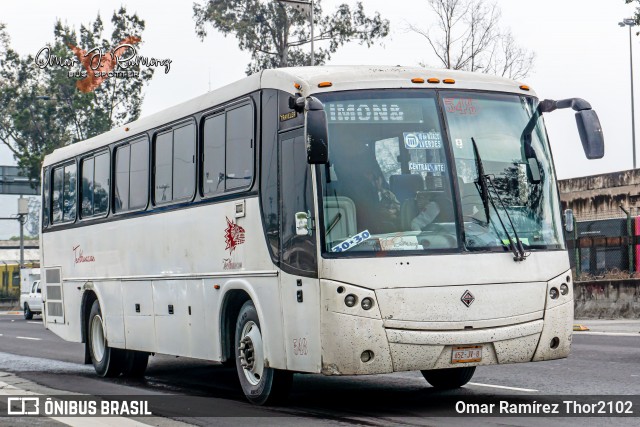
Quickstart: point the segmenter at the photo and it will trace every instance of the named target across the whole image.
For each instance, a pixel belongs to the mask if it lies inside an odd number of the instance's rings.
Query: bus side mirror
[[[575,113],[578,130],[586,157],[589,159],[601,159],[604,155],[604,141],[603,134],[600,122],[596,112],[593,110],[582,110]]]
[[[328,134],[327,119],[323,104],[317,98],[309,97],[306,104],[305,124],[307,148],[307,160],[309,164],[327,164],[329,155]]]

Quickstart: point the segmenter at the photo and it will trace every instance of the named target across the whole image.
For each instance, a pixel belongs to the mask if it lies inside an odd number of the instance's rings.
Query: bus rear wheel
[[[102,377],[116,377],[122,372],[125,360],[125,354],[123,350],[109,347],[106,340],[104,325],[104,321],[98,300],[94,300],[88,320],[87,337],[91,359],[97,374]]]
[[[286,398],[291,388],[293,375],[291,372],[265,367],[263,341],[257,312],[253,302],[249,300],[241,307],[236,324],[235,342],[236,367],[242,389],[247,399],[252,403],[259,405],[272,404],[280,402]]]
[[[424,377],[434,388],[443,389],[453,389],[461,387],[470,381],[475,371],[476,367],[463,367],[461,368],[452,368],[432,370],[422,370],[421,372]]]

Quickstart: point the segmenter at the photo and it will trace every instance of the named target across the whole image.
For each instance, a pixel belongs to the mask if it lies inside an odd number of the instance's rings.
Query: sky
[[[536,53],[535,67],[528,77],[521,81],[532,87],[540,98],[559,99],[577,97],[587,100],[599,114],[605,138],[605,157],[599,160],[587,160],[584,156],[572,110],[559,110],[545,116],[557,174],[560,179],[631,169],[633,165],[632,155],[629,44],[629,29],[617,26],[622,19],[633,15],[635,4],[625,4],[624,0],[539,0],[532,2],[496,0],[502,12],[500,26],[511,29],[517,43]],[[78,29],[80,25],[89,23],[100,13],[107,26],[113,11],[123,5],[131,12],[136,12],[146,23],[140,55],[172,59],[169,74],[158,68],[146,90],[141,116],[146,116],[242,78],[251,55],[239,50],[237,40],[232,36],[224,37],[210,27],[208,36],[202,42],[195,34],[192,6],[194,1],[180,1],[161,3],[156,0],[103,0],[99,3],[82,0],[60,1],[36,0],[3,0],[0,4],[0,21],[6,24],[13,48],[23,55],[35,54],[53,39],[53,26],[57,18]],[[388,38],[370,48],[354,43],[345,46],[333,55],[328,64],[336,65],[378,64],[412,66],[421,63],[437,64],[424,39],[407,28],[411,25],[427,28],[434,20],[426,0],[364,0],[365,13],[379,11],[383,17],[390,20],[391,32]],[[0,217],[14,213],[17,203],[10,196],[0,196]],[[640,37],[633,35],[635,77],[640,70]],[[356,4],[353,0],[322,0],[325,13],[332,11],[341,3]],[[0,238],[17,233],[17,225],[0,222]],[[0,164],[14,164],[11,154],[5,147],[0,147]],[[640,79],[635,79],[635,102],[640,102]]]

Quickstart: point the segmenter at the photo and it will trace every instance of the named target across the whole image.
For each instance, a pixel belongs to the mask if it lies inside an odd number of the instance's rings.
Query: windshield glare
[[[321,168],[324,251],[334,253],[459,250],[504,250],[509,238],[516,233],[526,248],[561,248],[562,243],[558,229],[560,223],[551,163],[542,122],[538,123],[528,144],[521,143],[522,133],[534,110],[536,99],[514,95],[440,91],[440,100],[436,91],[389,90],[383,91],[338,92],[321,95],[327,115],[330,146],[330,167]],[[490,174],[494,190],[492,197],[500,196],[505,207],[496,201],[496,207],[486,203],[478,189],[477,160],[473,152],[471,138],[475,139],[486,174]],[[446,134],[442,128],[441,119],[444,115],[448,126]],[[531,166],[539,169],[532,180]],[[500,218],[506,225],[506,232],[500,224]],[[461,215],[463,226],[458,226]]]

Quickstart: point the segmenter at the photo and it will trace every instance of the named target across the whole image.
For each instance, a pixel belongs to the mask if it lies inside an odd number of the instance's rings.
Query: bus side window
[[[223,193],[225,189],[225,113],[206,118],[204,126],[203,145],[203,176],[202,187],[204,195],[211,195]]]
[[[75,220],[76,214],[76,164],[70,164],[64,167],[63,202],[63,210],[62,221],[71,221]]]
[[[128,181],[129,185],[129,209],[140,209],[147,207],[149,189],[148,185],[149,173],[148,175],[149,155],[149,148],[147,139],[145,138],[130,144],[130,173]]]
[[[130,154],[130,146],[128,145],[116,147],[115,158],[115,174],[114,197],[114,208],[115,212],[125,211],[129,209],[129,176]]]
[[[170,131],[157,135],[155,143],[155,204],[171,202],[173,200],[172,177],[172,145],[173,133]]]
[[[53,169],[53,174],[52,207],[52,223],[59,223],[62,219],[62,206],[63,180],[64,172],[63,167],[58,167]]]
[[[46,167],[43,171],[43,181],[42,192],[43,196],[42,205],[42,227],[44,228],[48,227],[50,218],[50,206],[51,198],[49,182],[50,182],[49,177],[50,169]]]
[[[226,136],[227,151],[226,156],[226,189],[229,190],[247,187],[251,184],[253,173],[253,162],[254,158],[253,151],[253,109],[251,105],[244,105],[227,112],[226,129],[227,129]]]
[[[184,199],[190,199],[193,195],[195,187],[195,125],[191,123],[174,130],[173,137],[173,200]]]

